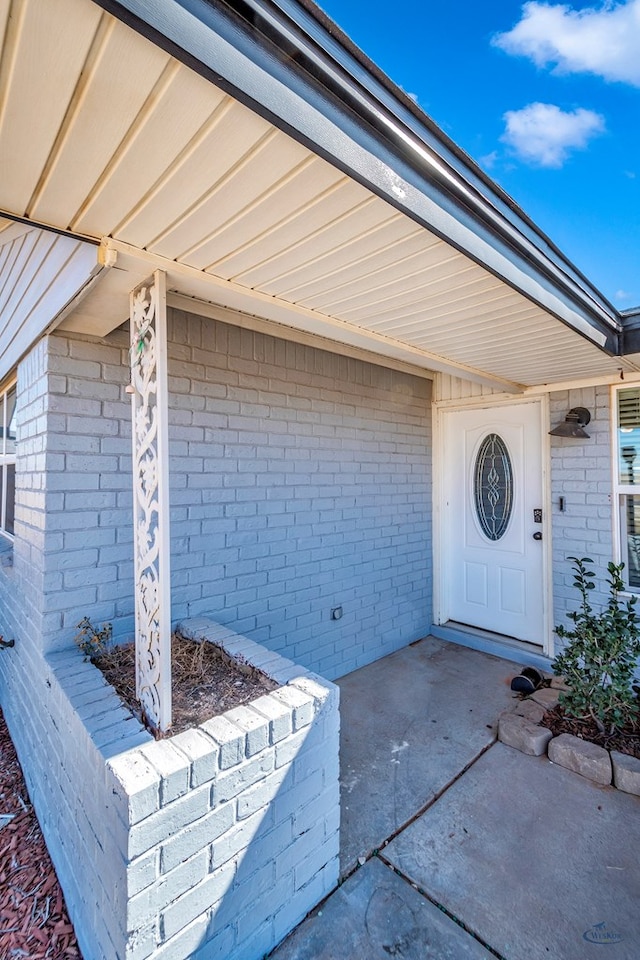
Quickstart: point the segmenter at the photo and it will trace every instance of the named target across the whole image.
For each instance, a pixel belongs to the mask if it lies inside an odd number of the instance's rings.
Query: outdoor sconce
[[[567,438],[582,439],[587,439],[590,435],[583,429],[591,420],[590,412],[585,407],[577,407],[569,410],[563,422],[553,429],[549,431],[549,435]]]

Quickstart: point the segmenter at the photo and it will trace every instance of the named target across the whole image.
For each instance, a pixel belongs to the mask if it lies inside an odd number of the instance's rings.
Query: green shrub
[[[556,634],[567,644],[551,665],[555,674],[564,678],[570,689],[559,697],[567,715],[581,719],[592,718],[602,733],[617,731],[638,719],[638,699],[633,688],[634,672],[640,652],[640,625],[635,609],[636,597],[632,596],[623,602],[619,595],[625,587],[621,575],[624,565],[608,564],[609,599],[603,612],[595,613],[589,602],[589,592],[596,587],[592,579],[596,574],[586,566],[594,562],[589,558],[568,557],[573,562],[574,583],[582,599],[580,608],[567,615],[574,625],[571,630],[561,626],[556,627]]]

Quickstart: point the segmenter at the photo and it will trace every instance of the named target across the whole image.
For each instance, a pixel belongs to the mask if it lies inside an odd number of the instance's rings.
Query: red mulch
[[[611,750],[617,751],[640,759],[640,725],[631,726],[613,734],[601,733],[594,721],[574,718],[566,715],[562,706],[557,706],[545,714],[542,721],[543,725],[550,729],[555,737],[563,733],[568,733]]]
[[[0,830],[0,960],[82,960],[60,887],[27,792],[19,763],[1,711],[0,712],[0,814],[15,814],[14,818]]]

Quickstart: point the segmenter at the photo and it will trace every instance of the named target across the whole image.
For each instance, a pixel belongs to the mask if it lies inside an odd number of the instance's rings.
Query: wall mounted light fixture
[[[567,438],[582,439],[587,439],[590,435],[583,429],[591,421],[591,415],[588,409],[581,407],[577,407],[569,410],[563,422],[553,429],[549,431],[549,435]]]

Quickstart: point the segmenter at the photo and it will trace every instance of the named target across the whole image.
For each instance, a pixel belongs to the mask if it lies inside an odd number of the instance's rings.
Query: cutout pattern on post
[[[168,468],[166,312],[166,276],[157,270],[153,277],[133,290],[130,296],[132,415],[136,651],[136,692],[149,725],[153,728],[165,732],[171,724],[171,625],[170,602]]]

